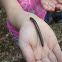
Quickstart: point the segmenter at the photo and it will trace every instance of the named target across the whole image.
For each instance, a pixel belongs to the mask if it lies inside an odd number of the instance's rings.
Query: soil
[[[19,47],[17,46],[14,40],[9,32],[7,28],[6,22],[6,18],[7,16],[5,10],[0,3],[0,62],[26,62]],[[56,35],[57,38],[59,42],[58,42],[62,50],[62,23],[57,23],[59,24],[55,23],[57,24],[53,23],[55,24],[50,25]]]

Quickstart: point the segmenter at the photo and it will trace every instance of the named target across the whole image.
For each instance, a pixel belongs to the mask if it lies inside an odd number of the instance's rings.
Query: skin
[[[44,40],[43,39],[44,43],[44,47],[41,46],[43,45],[41,45],[39,37],[36,31],[36,29],[34,25],[31,21],[28,21],[24,24],[20,30],[19,43],[20,47],[27,62],[62,62],[62,52],[59,46],[57,39],[52,30],[45,22],[40,19],[36,17],[34,17],[34,18],[39,26],[40,30],[42,33],[43,38]]]
[[[20,30],[19,35],[19,43],[20,49],[21,49],[24,56],[27,62],[62,62],[62,52],[58,44],[57,38],[56,37],[52,30],[48,25],[49,24],[47,24],[41,19],[35,15],[31,13],[25,12],[20,5],[17,0],[1,0],[4,8],[5,8],[7,14],[9,19],[10,24],[15,27],[15,28]],[[42,34],[44,41],[44,47],[41,46],[40,40],[33,23],[31,22],[30,17],[34,18],[36,21],[39,27],[41,32],[42,32]]]
[[[62,0],[57,0],[58,3],[62,4]]]
[[[62,5],[62,0],[41,0],[41,3],[44,9],[48,11],[53,12],[58,10],[62,10],[62,6],[61,3]]]

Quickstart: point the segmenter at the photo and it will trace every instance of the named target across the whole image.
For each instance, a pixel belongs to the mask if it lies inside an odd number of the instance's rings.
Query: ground
[[[0,3],[0,62],[26,62],[19,47],[17,46],[14,40],[10,34],[7,28],[6,23],[6,17],[7,17],[4,9],[1,5]],[[50,25],[53,30],[55,33],[58,40],[59,45],[60,43],[61,50],[62,48],[62,23],[57,24],[53,23],[55,24]]]

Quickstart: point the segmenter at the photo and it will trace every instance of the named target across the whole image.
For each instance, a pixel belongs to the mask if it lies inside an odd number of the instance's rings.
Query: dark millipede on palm
[[[36,21],[31,17],[30,18],[30,19],[34,24],[36,28],[37,32],[39,36],[40,42],[41,40],[41,45],[44,46],[44,43],[41,32],[40,31],[39,27]]]

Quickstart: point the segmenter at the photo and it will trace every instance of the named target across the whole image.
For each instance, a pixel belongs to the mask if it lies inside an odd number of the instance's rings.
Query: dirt
[[[7,28],[6,22],[6,18],[7,16],[5,10],[1,5],[0,3],[0,62],[26,62],[19,47],[17,46],[14,40],[10,34]],[[61,48],[62,50],[62,23],[58,23],[60,24],[52,24],[51,27],[54,31],[59,42]]]

